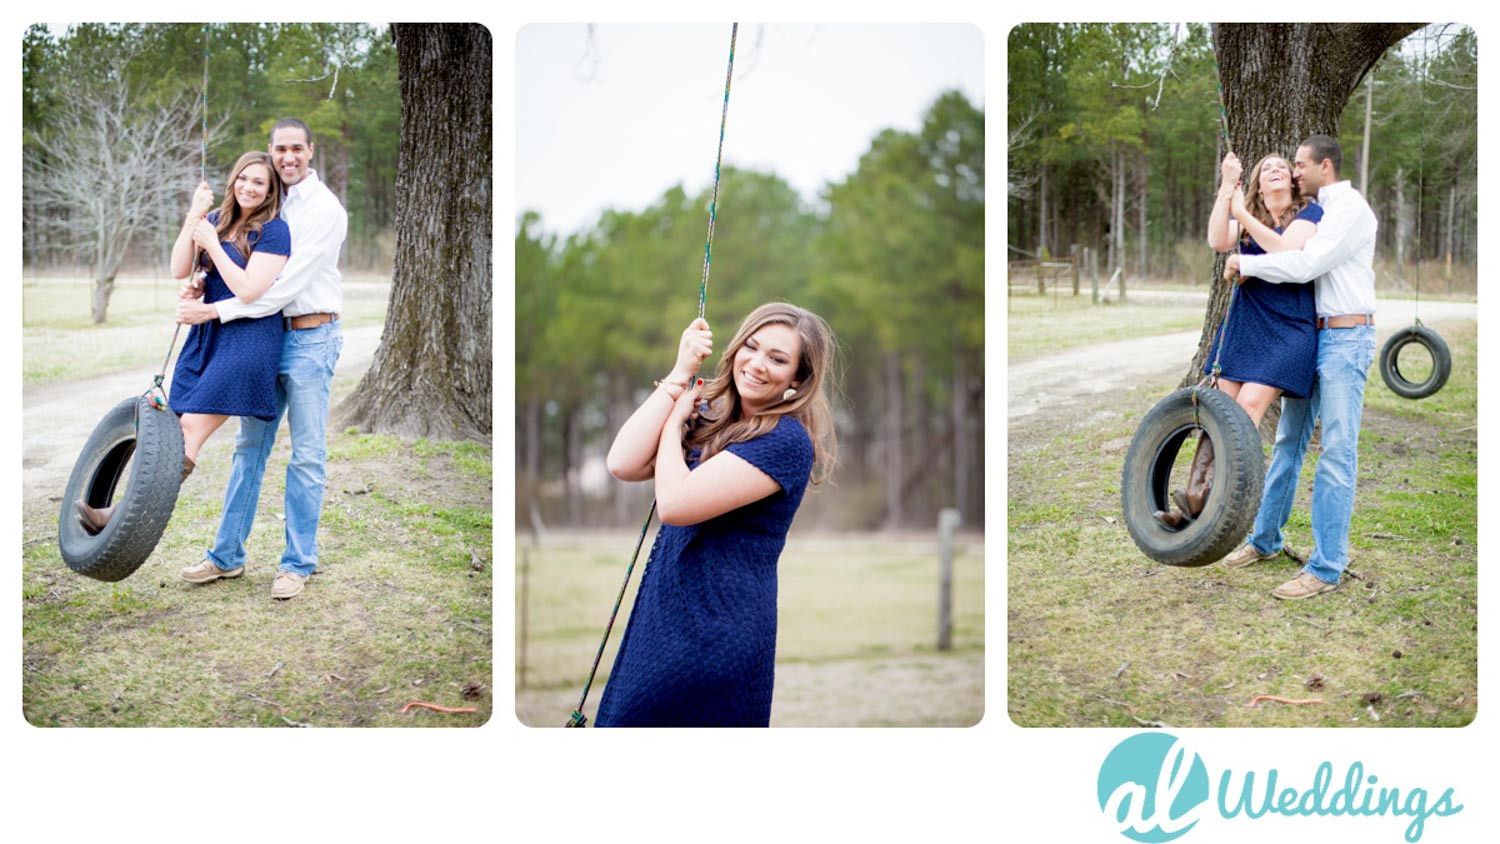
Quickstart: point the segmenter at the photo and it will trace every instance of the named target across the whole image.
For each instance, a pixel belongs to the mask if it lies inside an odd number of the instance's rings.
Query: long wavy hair
[[[709,406],[683,440],[685,448],[701,448],[703,462],[733,443],[746,441],[769,432],[783,415],[797,419],[809,433],[815,451],[811,482],[818,485],[830,477],[837,463],[837,446],[830,394],[837,390],[837,339],[827,324],[819,315],[793,304],[774,302],[758,307],[745,318],[720,358],[714,374],[703,386],[703,399]],[[746,415],[733,376],[735,356],[755,332],[772,323],[791,327],[800,338],[800,357],[794,378],[798,383],[795,395],[753,415]]]
[[[252,151],[241,156],[236,163],[228,180],[224,199],[218,209],[216,232],[220,241],[229,241],[248,261],[252,233],[257,241],[265,224],[279,215],[283,187],[279,173],[270,155],[266,152]],[[253,164],[261,164],[268,170],[267,200],[247,214],[241,207],[235,196],[235,183],[244,169]],[[201,262],[205,269],[213,267],[206,251],[201,254]]]
[[[1310,198],[1303,196],[1295,181],[1291,179],[1292,166],[1284,157],[1274,154],[1270,154],[1261,159],[1254,169],[1247,184],[1245,202],[1247,211],[1258,220],[1270,228],[1274,229],[1286,226],[1310,203]],[[1275,218],[1266,207],[1260,185],[1261,172],[1266,163],[1273,159],[1277,159],[1287,164],[1291,195],[1291,204],[1282,214],[1280,219]],[[1242,230],[1240,236],[1242,241],[1249,238],[1249,233]]]

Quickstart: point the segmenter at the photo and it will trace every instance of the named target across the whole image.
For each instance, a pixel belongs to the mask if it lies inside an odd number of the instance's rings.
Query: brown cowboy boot
[[[82,499],[77,499],[75,504],[82,526],[89,535],[97,535],[105,528],[115,512],[116,504],[105,508],[94,508],[85,503]],[[180,482],[186,480],[196,467],[196,462],[184,456],[184,463]]]
[[[1200,434],[1197,448],[1190,467],[1187,489],[1182,495],[1186,500],[1188,515],[1195,518],[1200,515],[1210,494],[1214,478],[1214,469],[1215,457],[1212,441],[1206,436]]]
[[[1172,530],[1178,530],[1200,515],[1211,490],[1214,472],[1214,455],[1211,439],[1200,434],[1189,472],[1189,476],[1186,489],[1174,490],[1171,494],[1172,501],[1177,506],[1170,511],[1154,511],[1153,516],[1160,524]]]
[[[96,535],[104,529],[115,512],[115,505],[111,505],[105,508],[95,508],[88,505],[81,498],[75,501],[75,506],[83,529],[90,535]]]

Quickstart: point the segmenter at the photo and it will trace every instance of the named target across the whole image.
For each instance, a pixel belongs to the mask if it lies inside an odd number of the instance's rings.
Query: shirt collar
[[[1327,201],[1347,192],[1352,191],[1352,183],[1348,180],[1342,180],[1320,188],[1317,197],[1319,204],[1326,204]]]
[[[320,182],[317,173],[314,169],[309,168],[305,177],[295,185],[290,186],[287,190],[287,197],[302,196],[317,186]]]

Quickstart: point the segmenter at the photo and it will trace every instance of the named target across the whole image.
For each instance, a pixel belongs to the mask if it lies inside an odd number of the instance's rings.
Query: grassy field
[[[289,449],[284,437],[270,459],[245,576],[198,586],[180,581],[177,569],[200,560],[217,527],[229,465],[227,449],[205,463],[188,481],[161,543],[136,574],[114,585],[75,575],[62,563],[55,542],[58,501],[29,502],[25,507],[22,571],[23,631],[23,712],[35,726],[474,726],[487,721],[491,710],[492,611],[490,449],[470,443],[404,442],[392,438],[346,432],[329,438],[329,481],[320,531],[320,566],[301,596],[285,603],[272,600],[269,591],[282,544],[284,469]],[[479,709],[476,714],[398,713],[412,700]]]
[[[180,581],[177,570],[200,560],[217,527],[238,422],[233,419],[205,445],[197,471],[186,481],[163,539],[138,571],[117,585],[75,575],[62,561],[55,542],[60,499],[39,497],[22,503],[22,708],[28,723],[42,726],[478,726],[492,715],[493,650],[492,457],[488,445],[405,440],[348,431],[330,434],[327,489],[319,535],[320,565],[301,597],[275,602],[269,592],[283,546],[285,468],[290,450],[285,425],[268,464],[245,576],[199,586]],[[54,279],[26,285],[25,369],[36,381],[77,376],[82,365],[158,366],[172,325],[147,287],[117,291],[109,327],[88,325],[85,288]],[[385,286],[369,284],[346,290],[346,314],[352,326],[383,320]],[[477,711],[471,715],[399,710],[412,700]],[[334,404],[351,392],[361,373],[348,372],[333,381]]]
[[[1055,299],[1033,295],[1013,295],[1007,298],[1008,318],[1007,352],[1009,361],[1018,362],[1078,346],[1151,336],[1158,334],[1202,329],[1204,305],[1183,299],[1127,298],[1127,302],[1093,305],[1087,292],[1076,298],[1068,294]]]
[[[1417,402],[1390,393],[1373,366],[1367,388],[1349,569],[1339,591],[1305,601],[1279,603],[1268,592],[1296,572],[1298,564],[1285,557],[1233,572],[1219,565],[1179,569],[1155,565],[1135,548],[1121,519],[1119,473],[1136,425],[1149,408],[1176,386],[1175,376],[1109,396],[1074,426],[1039,420],[1011,429],[1008,447],[1008,694],[1010,718],[1022,726],[1440,726],[1465,726],[1477,712],[1477,347],[1475,322],[1430,323],[1444,336],[1454,356],[1453,374],[1442,392]],[[1316,443],[1309,453],[1288,533],[1288,545],[1304,553],[1310,550],[1309,511]],[[1310,705],[1248,704],[1258,693],[1323,701]],[[1040,335],[1035,316],[1024,331]]]
[[[134,276],[118,278],[104,325],[93,325],[90,315],[91,290],[89,279],[73,277],[27,277],[23,279],[23,383],[30,386],[146,366],[159,367],[173,339],[177,283],[164,275],[159,277]],[[345,310],[342,318],[346,328],[383,323],[389,294],[389,278],[356,278],[344,279]]]
[[[969,726],[983,717],[984,587],[984,547],[979,535],[961,536],[955,561],[953,650],[936,651],[937,545],[935,535],[794,534],[779,563],[779,619],[776,686],[772,712],[772,726]],[[522,536],[517,543],[517,719],[530,726],[562,726],[579,698],[637,535],[612,533],[551,535],[537,546]],[[644,567],[645,549],[584,711],[592,721]]]

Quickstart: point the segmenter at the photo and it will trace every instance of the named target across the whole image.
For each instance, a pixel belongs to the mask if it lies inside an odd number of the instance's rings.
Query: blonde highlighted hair
[[[757,307],[743,321],[720,358],[713,376],[705,382],[702,399],[710,405],[684,439],[684,447],[702,449],[702,462],[734,443],[750,440],[769,432],[784,415],[801,422],[811,438],[815,455],[811,480],[815,485],[829,478],[837,463],[837,448],[830,392],[837,389],[834,369],[837,359],[837,339],[825,321],[815,313],[792,304],[776,302]],[[800,341],[800,356],[794,380],[798,382],[795,395],[777,403],[758,414],[746,416],[733,376],[735,356],[755,332],[770,324],[786,325],[796,332]]]

